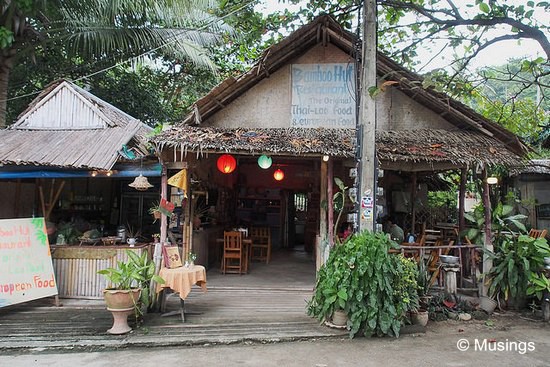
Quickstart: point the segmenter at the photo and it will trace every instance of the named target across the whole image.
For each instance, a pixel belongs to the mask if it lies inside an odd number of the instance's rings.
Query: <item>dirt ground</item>
[[[72,366],[76,365],[97,367],[108,366],[119,362],[129,365],[151,366],[158,365],[197,366],[313,366],[317,367],[340,366],[497,366],[550,366],[550,324],[516,313],[508,312],[504,314],[496,314],[488,320],[429,322],[426,333],[403,335],[399,338],[339,338],[278,343],[249,343],[229,345],[206,345],[190,347],[165,348],[160,346],[156,348],[134,348],[116,351],[81,353],[50,354],[45,351],[36,351],[22,355],[0,356],[0,366]]]

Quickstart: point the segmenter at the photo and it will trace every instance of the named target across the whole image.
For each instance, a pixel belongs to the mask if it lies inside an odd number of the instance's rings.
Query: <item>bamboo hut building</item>
[[[101,291],[106,285],[96,270],[114,265],[125,256],[125,240],[118,231],[120,226],[131,226],[145,235],[158,232],[158,226],[147,212],[152,202],[159,200],[160,165],[147,147],[147,136],[153,129],[136,119],[69,81],[61,80],[48,85],[18,118],[14,124],[0,131],[0,219],[42,217],[46,220],[60,297],[102,297]],[[139,191],[129,186],[140,174],[150,180],[148,191]],[[148,236],[142,240],[136,251],[147,249],[152,239]],[[98,246],[105,244],[114,245],[118,246]]]
[[[521,208],[524,214],[528,216],[528,223],[532,228],[541,229],[550,229],[550,159],[532,159],[525,166],[518,169],[512,170],[510,185],[516,189],[522,202]]]
[[[330,16],[321,16],[266,50],[258,62],[246,74],[226,79],[195,103],[191,112],[182,123],[152,138],[162,162],[170,175],[183,167],[189,167],[191,189],[209,193],[209,205],[213,206],[218,229],[212,229],[214,237],[219,236],[220,228],[262,225],[271,227],[274,251],[303,244],[306,250],[316,254],[316,265],[320,266],[343,222],[357,222],[358,207],[348,202],[345,208],[342,222],[336,223],[337,215],[331,210],[333,194],[339,190],[334,183],[335,176],[342,179],[346,187],[353,188],[357,177],[357,147],[356,110],[358,98],[356,82],[361,63],[356,36],[346,31]],[[377,69],[379,93],[376,97],[376,148],[380,174],[376,185],[384,190],[376,200],[379,214],[399,214],[401,224],[407,230],[414,230],[415,223],[428,220],[419,216],[415,199],[438,172],[457,170],[462,173],[462,199],[468,170],[483,169],[492,165],[511,165],[521,161],[527,149],[516,136],[457,101],[431,88],[422,88],[422,77],[402,67],[378,52]],[[223,154],[231,154],[236,160],[235,171],[223,174],[216,165]],[[266,170],[258,166],[258,158],[263,155],[270,157],[273,163]],[[273,175],[276,170],[284,171],[284,179],[276,180]],[[192,237],[196,231],[185,230],[186,236]],[[211,255],[215,244],[207,240]]]

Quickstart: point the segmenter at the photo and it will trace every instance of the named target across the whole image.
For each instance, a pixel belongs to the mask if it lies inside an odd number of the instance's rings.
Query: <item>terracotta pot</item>
[[[137,312],[138,312],[137,308],[139,305],[139,300],[141,292],[141,289],[137,288],[130,290],[110,290],[108,289],[104,290],[104,296],[108,310],[112,313],[113,319],[113,326],[107,330],[108,333],[118,335],[127,333],[132,330],[127,321],[128,316]]]
[[[156,219],[160,219],[161,217],[161,212],[159,211],[154,211],[153,213],[153,217]]]
[[[429,319],[429,315],[428,311],[424,311],[420,310],[416,312],[411,314],[411,320],[413,324],[417,325],[426,326],[427,324]]]
[[[133,310],[136,305],[138,304],[141,292],[141,289],[137,288],[129,290],[120,290],[104,289],[104,297],[108,310]]]

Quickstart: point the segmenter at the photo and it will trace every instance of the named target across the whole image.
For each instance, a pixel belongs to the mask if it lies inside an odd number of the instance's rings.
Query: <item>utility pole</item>
[[[376,207],[376,156],[375,143],[376,121],[376,100],[369,95],[369,88],[377,85],[376,70],[377,48],[377,33],[376,0],[364,0],[364,18],[362,48],[362,66],[360,84],[359,128],[360,132],[358,142],[360,157],[358,170],[360,174],[359,209],[359,230],[375,231]]]

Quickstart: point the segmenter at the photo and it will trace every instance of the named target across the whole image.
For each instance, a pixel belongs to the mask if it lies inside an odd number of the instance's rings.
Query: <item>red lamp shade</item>
[[[273,176],[276,181],[280,181],[284,179],[284,173],[281,169],[277,169],[276,171],[275,169]]]
[[[231,173],[235,170],[236,166],[236,162],[235,158],[231,155],[227,154],[223,154],[218,158],[217,163],[217,167],[219,171],[225,174],[227,174]]]

